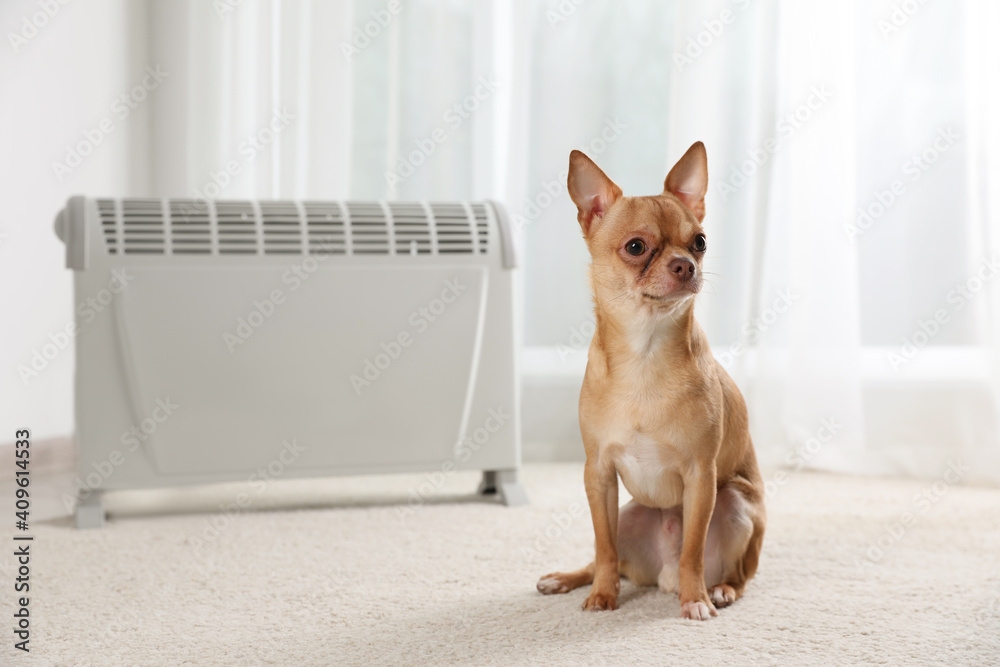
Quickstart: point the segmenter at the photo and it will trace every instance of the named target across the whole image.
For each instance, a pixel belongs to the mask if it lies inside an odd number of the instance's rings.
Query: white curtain
[[[1000,482],[1000,285],[990,269],[1000,254],[998,89],[1000,9],[987,0],[944,3],[727,0],[622,3],[534,0],[489,3],[472,0],[221,0],[214,2],[107,3],[120,28],[103,37],[125,43],[133,65],[158,64],[171,75],[141,111],[148,116],[120,160],[131,176],[115,193],[158,196],[439,199],[492,197],[508,203],[521,230],[525,374],[575,392],[582,371],[592,315],[586,280],[587,256],[565,188],[565,166],[571,148],[587,151],[629,195],[657,194],[670,166],[694,140],[706,141],[710,164],[708,286],[697,311],[720,358],[747,394],[756,444],[764,463],[868,473],[939,477],[956,461],[969,468],[965,480]],[[552,402],[533,401],[535,413],[575,434],[573,403],[553,396]]]
[[[956,458],[971,468],[967,479],[1000,481],[1000,432],[998,428],[997,287],[987,278],[973,291],[997,249],[997,154],[996,7],[982,0],[949,3],[743,1],[602,4],[539,0],[502,3],[409,1],[271,2],[241,2],[221,16],[209,3],[151,3],[153,53],[186,73],[186,98],[155,120],[152,189],[157,194],[202,191],[231,158],[241,161],[240,144],[267,126],[278,109],[295,116],[218,196],[405,198],[498,198],[511,206],[523,234],[524,333],[528,367],[560,347],[578,349],[591,315],[585,279],[586,255],[564,187],[566,156],[571,148],[585,149],[629,194],[656,194],[671,163],[696,139],[708,144],[712,179],[708,208],[710,286],[698,309],[719,356],[745,389],[760,457],[767,463],[879,474],[942,475]],[[561,375],[576,378],[582,354]],[[563,410],[552,419],[574,419]]]
[[[513,9],[483,3],[425,0],[348,2],[259,0],[180,3],[150,0],[149,57],[179,72],[185,90],[163,103],[154,128],[155,145],[150,160],[159,165],[149,187],[158,194],[183,192],[215,198],[246,197],[458,198],[493,195],[504,188],[511,119],[512,44],[498,36],[499,26],[511,24]]]

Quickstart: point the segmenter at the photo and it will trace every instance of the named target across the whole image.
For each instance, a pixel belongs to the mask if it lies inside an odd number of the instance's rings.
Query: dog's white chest
[[[629,437],[622,437],[620,446],[614,448],[614,463],[625,487],[636,501],[645,506],[667,508],[681,504],[683,495],[683,486],[675,450],[667,444],[649,435],[632,431]]]

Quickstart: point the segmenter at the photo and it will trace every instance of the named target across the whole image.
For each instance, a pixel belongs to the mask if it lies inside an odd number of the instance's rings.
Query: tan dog
[[[702,227],[707,187],[707,158],[703,143],[695,143],[669,173],[662,195],[628,198],[583,152],[571,152],[568,185],[592,259],[591,276],[597,322],[580,399],[580,424],[586,452],[585,483],[596,536],[596,561],[580,571],[542,576],[536,588],[544,594],[561,593],[593,583],[583,607],[588,610],[616,610],[621,575],[640,585],[658,584],[663,591],[678,593],[683,617],[704,620],[740,597],[757,567],[765,526],[764,489],[750,437],[746,407],[737,386],[712,355],[706,336],[693,317],[694,298],[703,284],[702,261],[707,246]],[[618,475],[634,500],[618,510]]]

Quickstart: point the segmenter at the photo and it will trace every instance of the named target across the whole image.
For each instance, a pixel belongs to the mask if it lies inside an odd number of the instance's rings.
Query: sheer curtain
[[[720,358],[746,392],[758,449],[765,463],[869,473],[939,477],[958,459],[970,480],[1000,482],[1000,363],[997,356],[1000,291],[989,266],[999,256],[998,177],[997,8],[986,0],[917,4],[907,12],[888,0],[843,3],[730,1],[608,4],[527,0],[505,3],[444,0],[300,2],[180,3],[152,0],[148,6],[148,58],[178,72],[179,87],[155,100],[148,161],[148,194],[231,197],[498,198],[511,208],[521,232],[527,439],[576,438],[575,395],[582,372],[591,314],[586,282],[587,257],[565,189],[565,163],[572,147],[588,152],[628,194],[658,194],[668,168],[695,139],[706,141],[710,163],[708,287],[698,313]]]
[[[1000,24],[1000,7],[995,3],[977,3],[967,8],[963,27],[965,48],[962,55],[967,84],[964,92],[966,130],[970,149],[966,157],[966,192],[968,199],[968,218],[973,231],[967,258],[982,267],[984,258],[994,261],[1000,257],[1000,129],[996,120],[1000,115],[1000,92],[996,75],[1000,68],[1000,47],[996,39],[996,29]],[[961,444],[974,452],[969,456],[984,472],[983,477],[995,481],[1000,480],[1000,448],[997,422],[1000,418],[1000,296],[1000,285],[991,282],[985,285],[976,342],[983,349],[978,369],[987,376],[979,382],[987,388],[989,400],[972,407],[975,421],[981,425]],[[963,434],[972,429],[962,429]]]
[[[515,56],[507,39],[499,40],[498,26],[510,23],[514,10],[483,3],[426,0],[353,2],[259,0],[239,3],[169,2],[150,0],[148,57],[182,73],[185,91],[163,102],[152,132],[157,141],[148,159],[157,167],[149,185],[154,191],[220,197],[250,196],[456,199],[495,194],[502,188],[512,120],[510,97]],[[239,173],[223,175],[232,162]]]
[[[762,166],[768,181],[759,183],[756,231],[748,249],[754,289],[740,340],[749,349],[732,364],[737,380],[746,387],[758,449],[765,460],[834,469],[879,472],[866,457],[867,435],[864,420],[862,356],[863,345],[859,306],[861,276],[858,248],[844,233],[859,200],[857,122],[857,49],[859,20],[849,3],[787,3],[771,20],[775,22],[773,85],[774,104],[768,128],[773,154],[762,144],[751,145],[747,159],[762,158],[761,147],[769,155]],[[736,168],[748,171],[745,159]]]

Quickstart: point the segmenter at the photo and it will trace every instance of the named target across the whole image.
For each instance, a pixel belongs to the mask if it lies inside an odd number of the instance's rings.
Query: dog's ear
[[[706,148],[702,142],[698,141],[693,144],[669,172],[664,184],[664,191],[674,194],[692,211],[700,222],[705,218],[705,206],[704,199],[707,191],[708,177]]]
[[[609,209],[622,195],[621,189],[605,175],[603,171],[588,157],[580,151],[574,149],[570,155],[567,186],[571,198],[578,208],[578,219],[585,237],[589,237],[594,222],[604,217]]]

